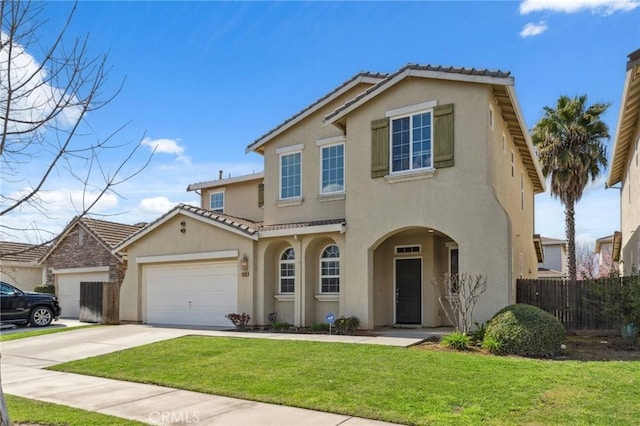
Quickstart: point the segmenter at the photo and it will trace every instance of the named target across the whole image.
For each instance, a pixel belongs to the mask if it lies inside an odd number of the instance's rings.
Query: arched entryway
[[[458,247],[453,238],[435,229],[424,227],[412,227],[396,230],[380,238],[374,246],[372,260],[373,264],[374,326],[413,326],[434,327],[449,324],[442,310],[434,286],[446,273],[457,273],[458,257]]]

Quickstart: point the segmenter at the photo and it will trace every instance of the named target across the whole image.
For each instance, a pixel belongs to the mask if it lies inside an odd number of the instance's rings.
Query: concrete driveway
[[[399,346],[415,343],[416,339],[391,338],[366,336],[288,335],[283,334],[227,332],[214,330],[198,330],[137,325],[93,327],[5,342],[1,344],[2,360],[1,366],[2,384],[5,393],[89,410],[158,425],[193,423],[200,425],[301,425],[338,426],[383,425],[387,423],[349,416],[236,399],[169,388],[45,370],[43,368],[60,363],[108,353],[187,335],[232,336],[248,338],[289,339],[328,341],[337,341],[358,344],[388,344]]]

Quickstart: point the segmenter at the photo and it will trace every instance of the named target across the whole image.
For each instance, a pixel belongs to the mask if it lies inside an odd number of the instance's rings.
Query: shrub
[[[460,351],[468,349],[471,343],[471,337],[461,332],[454,332],[444,336],[441,341],[440,344],[445,347],[458,350]]]
[[[482,348],[492,353],[493,354],[501,354],[502,352],[502,347],[501,343],[490,337],[485,337],[482,342]]]
[[[311,332],[328,332],[329,330],[329,324],[327,323],[313,323],[310,328]]]
[[[486,323],[482,323],[474,322],[474,323],[476,327],[469,335],[473,343],[480,344],[482,343],[485,337],[486,329]]]
[[[276,322],[272,324],[272,327],[274,331],[284,331],[289,329],[291,325],[287,322]]]
[[[351,334],[360,326],[360,321],[358,317],[354,316],[347,317],[341,316],[335,320],[334,325],[336,329],[337,334]]]
[[[517,304],[508,306],[497,313],[491,320],[486,328],[485,339],[487,346],[497,346],[500,353],[524,356],[536,356],[541,357],[554,355],[559,351],[565,336],[565,330],[559,320],[552,315],[536,307],[525,304]]]
[[[45,293],[55,294],[55,286],[51,285],[45,285],[47,284],[43,285],[39,285],[34,288],[34,292]]]
[[[231,313],[226,315],[225,314],[225,318],[229,319],[234,325],[237,329],[245,329],[250,320],[250,318],[249,314],[243,313],[239,314],[237,313]]]

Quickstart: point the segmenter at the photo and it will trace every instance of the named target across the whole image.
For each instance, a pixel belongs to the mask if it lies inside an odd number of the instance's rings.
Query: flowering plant
[[[239,329],[245,329],[250,320],[250,315],[245,313],[237,314],[239,313],[230,313],[224,316],[228,319],[234,324],[234,326]]]

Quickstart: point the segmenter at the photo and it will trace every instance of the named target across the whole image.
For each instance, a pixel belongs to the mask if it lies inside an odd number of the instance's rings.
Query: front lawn
[[[11,395],[5,394],[6,402],[9,415],[12,421],[17,424],[33,424],[50,426],[128,426],[143,425],[143,423],[79,409],[45,402],[33,400]]]
[[[36,329],[29,331],[20,331],[9,333],[0,333],[0,342],[4,342],[31,337],[50,334],[75,330],[91,327],[96,327],[96,325],[84,325],[86,326],[68,327],[50,328],[40,329]]]
[[[433,351],[417,348],[400,348],[372,345],[189,336],[51,367],[56,370],[141,382],[259,401],[307,408],[407,424],[581,424],[633,424],[640,416],[640,362],[600,362],[552,361]]]

